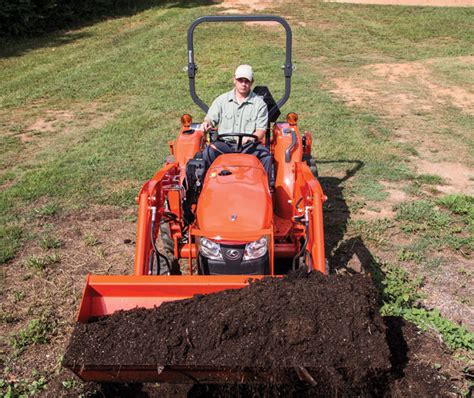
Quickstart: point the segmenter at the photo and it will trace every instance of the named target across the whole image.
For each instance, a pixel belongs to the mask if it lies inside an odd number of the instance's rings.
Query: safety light
[[[292,112],[290,113],[288,113],[286,119],[289,125],[291,126],[295,126],[297,123],[298,119],[298,115],[296,113]]]
[[[190,128],[192,121],[192,116],[188,114],[183,114],[181,117],[181,124],[186,128]]]

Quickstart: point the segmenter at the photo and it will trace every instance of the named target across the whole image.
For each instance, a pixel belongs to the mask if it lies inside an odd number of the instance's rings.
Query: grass
[[[18,303],[24,300],[26,295],[25,292],[21,291],[15,291],[14,294],[14,303]]]
[[[35,344],[45,344],[49,342],[50,337],[54,330],[54,326],[52,322],[46,315],[43,315],[39,318],[32,320],[12,338],[10,343],[12,347],[17,353],[17,354],[22,352],[28,347]]]
[[[47,378],[44,376],[40,376],[35,372],[32,373],[32,378],[15,380],[14,381],[2,379],[0,379],[0,391],[3,397],[8,398],[12,398],[16,397],[23,398],[36,395],[43,391],[47,388]]]
[[[95,236],[91,234],[86,234],[83,238],[84,244],[87,246],[91,247],[96,246],[100,244],[100,240]]]
[[[62,206],[98,204],[130,205],[141,183],[155,171],[166,153],[166,141],[174,136],[180,113],[189,111],[199,120],[202,116],[187,94],[186,77],[177,66],[185,64],[186,54],[183,46],[186,26],[179,22],[215,10],[203,7],[185,9],[158,6],[131,17],[114,19],[64,34],[65,45],[37,48],[23,55],[19,64],[14,57],[0,60],[5,77],[0,84],[0,122],[15,129],[18,123],[10,123],[11,114],[21,109],[33,121],[47,110],[67,110],[77,117],[72,126],[75,136],[71,143],[61,142],[61,135],[51,136],[51,146],[37,150],[32,158],[20,165],[14,184],[0,194],[0,218],[22,229],[19,215],[27,205],[44,198],[54,202],[38,210],[39,214],[52,215]],[[310,23],[303,29],[295,25],[295,57],[300,67],[294,77],[293,94],[284,111],[295,110],[301,113],[303,127],[312,126],[317,138],[319,157],[330,159],[347,159],[348,155],[365,161],[365,166],[354,182],[353,192],[368,200],[381,201],[387,196],[378,180],[400,181],[409,177],[410,172],[399,160],[402,152],[387,141],[390,133],[376,115],[350,111],[318,86],[323,79],[320,67],[315,72],[310,54],[316,53],[326,58],[325,65],[362,65],[377,54],[380,60],[386,60],[388,52],[394,59],[406,59],[408,47],[412,58],[421,58],[450,49],[450,55],[467,53],[466,27],[471,15],[467,10],[415,10],[408,8],[368,8],[331,4],[305,4],[303,10],[335,26],[328,31]],[[197,84],[198,93],[209,103],[217,94],[229,88],[229,77],[234,66],[244,60],[255,65],[258,82],[269,84],[276,97],[282,94],[280,65],[283,59],[281,31],[234,24],[225,26],[217,24],[210,26],[202,25],[196,31],[196,59],[200,68]],[[93,107],[96,116],[113,114],[105,125],[97,128],[92,124],[78,125],[87,109]],[[3,147],[13,156],[29,147],[15,136],[7,136]],[[234,41],[236,36],[245,38],[247,44],[238,54],[224,43]],[[8,245],[1,260],[10,259],[19,245],[17,239]],[[432,39],[440,36],[450,38],[449,46],[438,45]],[[123,181],[131,181],[127,188],[113,190],[110,186]],[[439,27],[434,30],[428,21],[439,21]],[[293,15],[294,10],[283,7],[282,11]],[[311,87],[312,95],[308,95],[304,87]],[[123,21],[136,26],[129,30]],[[304,12],[297,15],[305,23]],[[389,35],[392,44],[386,47]]]
[[[62,247],[64,242],[60,239],[47,233],[41,237],[41,238],[39,242],[41,248],[48,250],[49,249],[58,249]]]
[[[434,200],[415,200],[401,203],[396,207],[397,211],[395,219],[400,222],[400,229],[410,237],[414,234],[420,238],[417,242],[400,249],[399,256],[401,261],[413,260],[418,263],[423,262],[429,249],[439,251],[447,247],[468,257],[474,249],[473,222],[473,198],[459,195],[448,195]]]
[[[7,224],[0,226],[0,264],[6,263],[8,261],[14,258],[17,250],[21,247],[21,239],[23,235],[22,228],[17,224]]]
[[[395,218],[402,223],[402,229],[406,232],[433,231],[433,230],[437,231],[448,226],[450,222],[450,217],[433,207],[433,204],[426,200],[420,200],[418,201],[413,201],[401,203],[397,207],[397,213]]]
[[[26,266],[35,270],[42,272],[51,265],[55,264],[60,262],[60,256],[57,253],[39,256],[32,255],[26,258],[25,262]]]
[[[367,221],[363,220],[351,221],[349,223],[349,230],[355,234],[363,237],[364,241],[371,243],[377,247],[379,246],[383,247],[387,245],[388,241],[387,234],[389,230],[395,227],[395,225],[393,221],[387,218],[378,219]]]
[[[44,217],[53,216],[57,214],[59,210],[59,205],[56,203],[49,203],[42,206],[35,208],[34,209],[34,214],[38,217]]]
[[[451,211],[452,213],[457,214],[462,216],[466,224],[474,224],[474,197],[463,195],[456,195],[447,195],[438,199],[436,202],[439,205]]]

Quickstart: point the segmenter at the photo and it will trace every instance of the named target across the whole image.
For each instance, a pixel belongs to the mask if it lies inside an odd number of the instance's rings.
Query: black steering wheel
[[[237,138],[237,146],[236,151],[237,153],[241,151],[243,146],[243,138],[247,137],[250,138],[254,139],[254,142],[258,141],[259,137],[253,134],[241,133],[225,133],[223,134],[217,134],[217,135],[216,139],[222,141],[223,141],[223,138],[228,137]]]

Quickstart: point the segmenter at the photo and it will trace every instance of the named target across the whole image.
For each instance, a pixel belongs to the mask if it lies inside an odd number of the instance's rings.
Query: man
[[[218,135],[233,133],[243,133],[256,135],[257,139],[243,137],[243,147],[241,152],[256,155],[263,165],[268,175],[270,175],[271,163],[271,155],[269,151],[263,144],[259,143],[265,136],[268,122],[268,109],[263,99],[251,91],[254,80],[252,67],[248,65],[240,65],[236,70],[234,76],[234,89],[219,96],[212,104],[201,126],[202,130],[207,132],[211,127],[217,127]],[[223,137],[222,140],[216,140],[205,148],[203,155],[207,168],[222,153],[234,153],[239,137]]]

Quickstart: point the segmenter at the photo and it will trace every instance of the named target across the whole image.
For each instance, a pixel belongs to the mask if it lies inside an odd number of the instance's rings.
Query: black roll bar
[[[195,28],[200,24],[206,22],[238,22],[261,21],[273,21],[279,23],[285,28],[286,34],[286,49],[285,62],[283,68],[285,79],[285,91],[284,95],[268,113],[271,114],[286,103],[290,95],[291,87],[291,76],[293,71],[293,67],[291,59],[292,49],[292,32],[290,27],[286,20],[280,16],[270,15],[232,15],[230,16],[204,16],[197,19],[189,26],[187,39],[188,43],[188,64],[187,69],[189,80],[190,93],[194,102],[207,114],[209,107],[197,96],[195,88],[195,77],[198,68],[194,61],[193,37]]]

